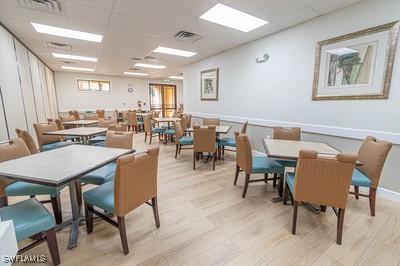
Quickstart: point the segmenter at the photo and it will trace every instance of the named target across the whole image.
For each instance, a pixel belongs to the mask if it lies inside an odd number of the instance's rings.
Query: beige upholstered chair
[[[107,131],[106,136],[105,146],[108,147],[115,148],[128,149],[132,149],[133,147],[133,132],[125,132],[111,131]]]
[[[215,162],[217,158],[217,153],[216,134],[216,130],[215,126],[208,126],[208,128],[202,128],[198,126],[194,126],[193,129],[193,171],[196,167],[196,160],[198,160],[200,154],[209,153],[213,156],[211,156],[213,164],[213,170],[215,170]]]
[[[385,141],[379,141],[373,137],[369,136],[364,141],[359,150],[358,155],[358,161],[360,161],[362,165],[357,167],[353,174],[352,179],[352,184],[354,187],[355,191],[350,194],[355,194],[357,200],[360,196],[367,197],[369,198],[370,210],[372,216],[375,216],[376,193],[379,182],[384,165],[387,157],[392,147],[392,143]],[[359,192],[359,187],[369,187],[369,194],[363,194]]]
[[[126,132],[128,131],[128,127],[127,124],[123,123],[119,123],[121,124],[117,124],[111,125],[108,129],[108,131],[115,131],[122,132]]]
[[[137,116],[136,112],[127,112],[126,115],[127,121],[128,131],[131,129],[137,133],[138,131],[138,127],[139,127],[138,123]]]
[[[78,111],[76,110],[70,110],[69,112],[69,116],[70,115],[74,116],[75,120],[80,120],[81,119]]]
[[[236,146],[236,137],[220,137],[218,138],[219,154],[220,152],[219,156],[222,152],[222,156],[221,156],[224,161],[225,152],[226,150],[235,152],[237,150],[230,149],[226,149],[226,147],[231,147],[235,148]],[[248,121],[247,121],[242,125],[241,134],[246,134],[248,125]]]
[[[150,140],[150,145],[152,142],[152,138],[154,135],[158,135],[159,139],[160,140],[161,140],[161,136],[165,130],[166,129],[161,128],[153,127],[152,120],[151,116],[145,116],[144,119],[145,140],[145,142],[147,141],[147,137],[149,134]]]
[[[128,254],[129,252],[125,223],[125,216],[135,209],[151,200],[151,204],[155,221],[156,227],[160,227],[157,198],[157,175],[159,148],[149,149],[147,153],[136,155],[131,154],[120,157],[117,161],[117,165],[116,169],[114,182],[109,182],[95,188],[84,193],[86,221],[86,227],[89,234],[93,232],[93,213],[102,218],[119,229],[120,236],[124,254]],[[94,206],[104,210],[117,216],[117,222],[111,219],[95,209]]]
[[[66,115],[58,117],[60,118],[61,122],[68,122],[77,120],[75,118],[75,116],[71,115]],[[76,125],[63,125],[65,129],[66,128],[67,129],[77,127]]]
[[[45,145],[52,144],[56,144],[62,142],[63,138],[59,136],[55,136],[45,135],[43,133],[54,131],[58,130],[57,124],[55,122],[51,122],[47,124],[39,123],[35,123],[34,126],[38,142],[39,148],[42,151],[47,150],[47,146],[51,149],[54,148]],[[65,144],[63,144],[59,146],[65,146]],[[56,145],[55,145],[55,146],[59,147]]]
[[[99,118],[97,114],[89,113],[86,114],[85,112],[84,116],[84,120],[98,120]]]
[[[289,140],[300,141],[301,139],[301,128],[297,127],[288,128],[280,127],[274,127],[273,130],[273,139]]]
[[[36,145],[31,135],[28,131],[19,129],[15,129],[17,136],[23,140],[25,144],[28,148],[31,154],[34,154],[39,152],[39,150]]]
[[[344,216],[350,187],[352,174],[355,168],[355,164],[357,159],[357,155],[346,154],[342,153],[333,157],[329,157],[320,155],[315,151],[305,150],[300,151],[295,174],[289,172],[286,177],[286,183],[284,197],[284,202],[287,201],[289,190],[293,196],[294,213],[293,214],[292,233],[296,235],[297,213],[298,206],[301,202],[321,205],[324,212],[327,205],[334,208],[335,213],[338,217],[337,230],[337,244],[342,244],[342,237]]]
[[[99,118],[98,125],[98,127],[102,128],[106,128],[110,129],[109,128],[116,125],[117,123],[117,121],[113,119],[109,119]]]
[[[203,125],[206,126],[212,125],[216,126],[220,126],[220,119],[218,118],[203,118]]]
[[[103,109],[97,109],[96,112],[98,119],[104,119],[105,117],[105,110]]]

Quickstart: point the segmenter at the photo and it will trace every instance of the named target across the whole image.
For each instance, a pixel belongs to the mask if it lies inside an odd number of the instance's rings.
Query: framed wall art
[[[201,91],[201,100],[205,101],[208,100],[218,100],[219,70],[218,68],[214,68],[216,69],[212,69],[206,70],[201,72],[201,79],[200,83]]]

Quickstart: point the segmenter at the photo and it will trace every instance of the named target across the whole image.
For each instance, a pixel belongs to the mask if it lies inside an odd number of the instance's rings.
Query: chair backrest
[[[335,156],[318,155],[317,151],[305,150],[301,150],[299,153],[299,158],[297,164],[295,176],[295,181],[293,195],[296,201],[304,202],[340,208],[344,208],[346,207],[352,176],[357,158],[357,155],[347,154],[342,153]]]
[[[188,128],[187,125],[187,120],[188,122],[187,118],[188,119],[186,115],[183,115],[180,117],[181,121],[180,120],[183,131],[184,130]]]
[[[75,116],[71,115],[62,115],[64,116],[60,116],[61,121],[64,122],[75,121],[75,119],[76,121]]]
[[[179,139],[184,135],[184,131],[182,127],[182,123],[180,121],[176,121],[175,124],[175,143],[178,144],[179,144]]]
[[[193,151],[196,152],[215,152],[216,148],[216,130],[215,126],[209,126],[206,128],[202,128],[198,126],[194,126],[193,129]]]
[[[97,114],[89,113],[91,114],[84,114],[84,119],[87,120],[98,120],[99,118]]]
[[[127,124],[119,124],[115,123],[114,125],[109,126],[108,131],[126,132],[128,131],[128,129]]]
[[[39,151],[31,135],[28,131],[19,129],[17,128],[15,131],[18,137],[22,139],[32,155],[33,154],[40,152]]]
[[[288,128],[280,127],[274,127],[273,130],[273,139],[287,140],[300,141],[301,139],[301,128],[297,127]]]
[[[126,113],[127,123],[128,125],[133,126],[137,125],[137,116],[136,112],[128,112]]]
[[[236,164],[247,174],[251,174],[252,166],[252,152],[250,142],[248,136],[244,134],[240,134],[237,132],[235,132],[236,148]]]
[[[107,128],[109,129],[110,127],[115,125],[116,123],[117,125],[117,121],[113,119],[109,119],[99,118],[98,123],[98,127],[103,128]]]
[[[80,120],[80,116],[78,111],[76,110],[70,110],[69,113],[70,115],[74,116],[75,120]]]
[[[241,130],[241,134],[246,134],[247,133],[248,121],[246,121],[243,125]]]
[[[187,128],[191,128],[192,126],[192,116],[190,113],[187,117]]]
[[[205,126],[212,125],[216,126],[220,126],[220,119],[218,118],[203,118],[203,125]]]
[[[361,171],[372,181],[371,188],[377,188],[379,183],[380,178],[386,159],[392,147],[392,143],[385,141],[381,141],[369,135],[364,141],[361,146],[358,153],[358,159],[363,165],[356,167]]]
[[[59,130],[55,122],[51,122],[47,124],[39,123],[37,123],[33,124],[35,129],[36,134],[39,146],[39,149],[42,149],[42,146],[48,144],[57,142],[62,141],[62,137],[58,136],[56,136],[44,135],[43,133]]]
[[[105,146],[111,148],[132,149],[133,147],[133,132],[125,132],[111,131],[107,131],[106,136]]]
[[[135,155],[131,154],[120,157],[117,161],[117,165],[114,182],[114,198],[115,216],[123,216],[139,206],[145,203],[150,199],[157,196],[157,179],[158,165],[159,147],[150,149],[144,154]]]
[[[97,115],[99,119],[101,118],[105,118],[105,110],[101,109],[97,109],[96,112]]]
[[[144,129],[146,133],[152,133],[152,117],[150,116],[145,116],[144,119]]]
[[[58,130],[64,130],[65,128],[61,120],[62,119],[57,118],[55,119],[54,120],[55,124],[56,123]]]

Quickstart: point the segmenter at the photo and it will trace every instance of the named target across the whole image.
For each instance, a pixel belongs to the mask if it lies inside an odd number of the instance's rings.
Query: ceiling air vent
[[[72,51],[73,49],[71,45],[62,43],[54,42],[47,42],[45,43],[47,48],[58,49]]]
[[[76,62],[68,61],[61,61],[62,63],[67,64],[76,64]]]
[[[135,57],[130,59],[137,61],[143,60],[142,59],[142,58]]]
[[[130,67],[129,70],[138,71],[142,70],[143,69],[132,67]]]
[[[155,57],[151,56],[146,56],[145,55],[144,60],[146,60],[150,62],[159,62],[163,59]]]
[[[63,0],[17,0],[19,7],[31,9],[39,11],[51,13],[60,14],[62,13],[62,6],[61,1]]]
[[[193,43],[197,41],[202,38],[200,35],[193,33],[185,31],[180,31],[174,35],[174,38],[180,41],[188,43]]]

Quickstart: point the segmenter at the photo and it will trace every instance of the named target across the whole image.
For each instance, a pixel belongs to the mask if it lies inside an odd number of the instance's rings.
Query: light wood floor
[[[356,200],[350,197],[346,212],[343,242],[341,246],[335,244],[336,230],[336,218],[331,208],[324,214],[316,215],[301,207],[299,211],[297,236],[290,233],[292,212],[292,207],[275,204],[269,200],[277,194],[270,184],[258,183],[250,184],[246,199],[241,198],[244,177],[241,175],[237,186],[233,186],[235,158],[233,153],[227,154],[225,161],[217,163],[216,170],[212,172],[211,163],[198,163],[198,170],[192,171],[192,150],[183,150],[177,161],[174,157],[175,147],[162,145],[156,140],[151,146],[160,146],[158,185],[158,193],[161,227],[156,229],[150,207],[145,205],[139,208],[126,217],[130,254],[123,256],[118,230],[103,221],[95,222],[94,231],[91,235],[86,235],[85,226],[81,226],[79,246],[71,250],[66,249],[70,229],[61,230],[57,235],[63,265],[231,265],[287,265],[291,264],[310,265],[400,265],[400,205],[381,199],[377,199],[377,213],[375,218],[370,216],[367,199]],[[62,198],[64,219],[70,217],[68,191],[63,191]],[[31,250],[31,254],[49,254],[45,243]],[[143,134],[135,135],[135,147],[140,148],[150,146],[144,144]],[[91,189],[85,185],[84,190]]]

